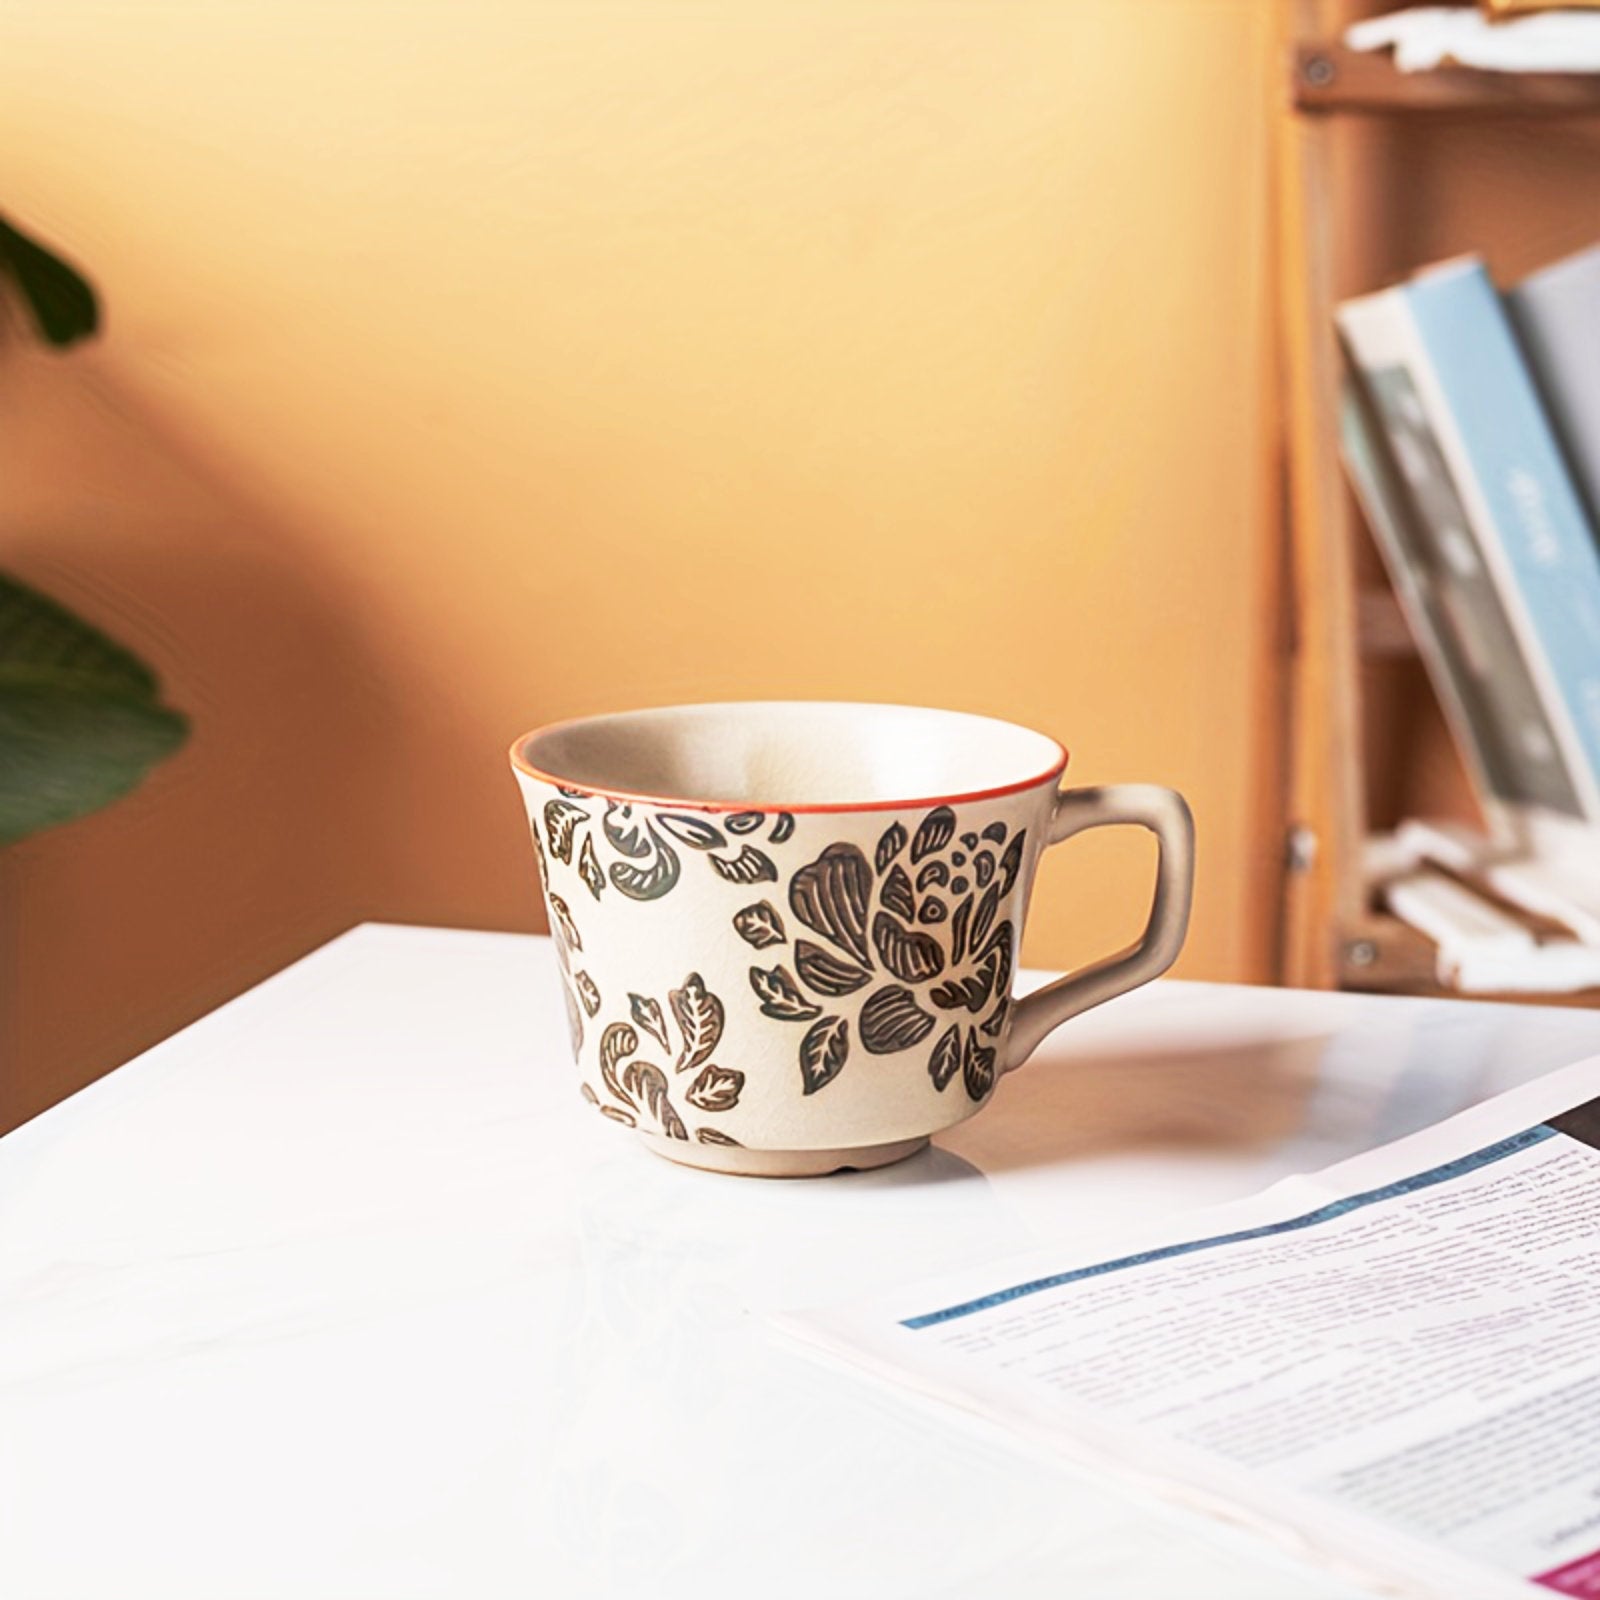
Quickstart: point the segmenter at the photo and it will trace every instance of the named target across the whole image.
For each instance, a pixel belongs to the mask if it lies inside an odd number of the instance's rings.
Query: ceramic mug
[[[1161,975],[1181,950],[1192,898],[1193,820],[1179,793],[1147,784],[1059,790],[1067,753],[1052,738],[988,717],[891,705],[782,702],[668,707],[559,723],[525,735],[510,751],[535,840],[585,1096],[603,1116],[637,1130],[660,1155],[724,1172],[786,1176],[879,1166],[914,1153],[936,1132],[972,1116],[1047,1033],[1076,1014]],[[1143,937],[1128,950],[1016,1000],[1011,991],[1031,887],[1043,849],[1092,827],[1129,823],[1153,831],[1160,847],[1154,901]]]

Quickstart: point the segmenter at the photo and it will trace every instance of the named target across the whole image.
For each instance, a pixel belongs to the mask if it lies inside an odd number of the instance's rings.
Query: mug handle
[[[1183,945],[1192,904],[1194,865],[1194,824],[1189,806],[1179,792],[1155,785],[1131,784],[1060,791],[1047,830],[1046,846],[1057,844],[1093,827],[1136,824],[1155,834],[1158,845],[1157,877],[1151,911],[1142,937],[1130,948],[1053,982],[1016,1003],[1003,1073],[1023,1065],[1047,1034],[1072,1017],[1158,977],[1170,967]]]

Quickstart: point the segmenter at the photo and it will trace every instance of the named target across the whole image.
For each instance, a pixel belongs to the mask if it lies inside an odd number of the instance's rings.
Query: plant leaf
[[[577,971],[574,976],[574,984],[584,1009],[591,1018],[598,1014],[602,1002],[598,989],[590,975],[584,971]]]
[[[805,997],[791,975],[781,965],[770,970],[752,966],[749,970],[751,986],[761,1002],[760,1010],[765,1015],[780,1020],[803,1021],[819,1016],[822,1009]]]
[[[663,1049],[670,1052],[671,1046],[662,1009],[656,999],[629,992],[630,1010],[633,1021],[658,1041]]]
[[[189,727],[185,716],[160,704],[155,676],[131,653],[39,592],[0,573],[0,845],[90,813],[136,787],[151,768],[182,745]]]
[[[929,812],[918,827],[912,843],[912,863],[917,863],[926,856],[943,849],[948,845],[955,832],[955,814],[948,806],[941,806]]]
[[[781,915],[768,901],[763,900],[742,909],[733,916],[733,925],[741,937],[755,948],[760,949],[784,942],[787,936]]]
[[[652,841],[645,819],[637,814],[632,805],[608,800],[602,824],[607,839],[619,853],[631,860],[643,860],[652,854]]]
[[[973,905],[973,897],[969,894],[958,906],[951,919],[951,942],[950,957],[952,964],[960,964],[966,951],[967,932]]]
[[[737,1105],[745,1080],[744,1074],[736,1070],[723,1068],[709,1063],[698,1076],[686,1094],[689,1103],[701,1110],[714,1113],[728,1110]]]
[[[883,965],[896,977],[907,983],[920,983],[940,974],[945,964],[944,953],[938,941],[929,934],[907,929],[887,911],[878,911],[873,924],[873,942]]]
[[[632,1099],[623,1087],[616,1073],[617,1064],[638,1049],[638,1038],[634,1029],[627,1023],[613,1022],[606,1027],[600,1040],[599,1055],[602,1080],[616,1097],[632,1104]]]
[[[876,848],[875,861],[877,871],[881,875],[905,846],[908,837],[905,828],[896,820],[881,835]]]
[[[725,1017],[723,1005],[718,997],[707,990],[700,973],[691,971],[681,988],[669,992],[669,1002],[685,1040],[674,1069],[681,1073],[701,1064],[710,1057],[722,1035]]]
[[[999,889],[1002,897],[1010,893],[1019,873],[1026,839],[1026,829],[1016,834],[1007,846],[1000,859],[999,866]]]
[[[907,921],[913,920],[915,915],[915,903],[910,879],[902,867],[896,865],[891,870],[882,885],[880,896],[881,904]]]
[[[29,307],[38,332],[52,346],[62,349],[97,332],[99,325],[99,308],[94,289],[76,269],[9,223],[0,218],[0,268],[9,273]]]
[[[578,869],[580,876],[594,898],[599,899],[605,883],[605,878],[599,866],[592,833],[585,836],[578,863]]]
[[[795,941],[794,954],[799,979],[814,992],[833,997],[843,996],[853,992],[870,981],[871,974],[865,969],[843,960],[805,939]]]
[[[875,991],[864,1004],[859,1021],[861,1041],[868,1051],[877,1054],[895,1053],[918,1043],[935,1027],[935,1018],[917,1005],[913,996],[906,988],[886,986]]]
[[[742,884],[751,884],[762,881],[776,882],[779,876],[776,866],[765,853],[746,843],[735,858],[713,855],[709,858],[714,869],[727,881]]]
[[[961,1029],[959,1024],[952,1024],[940,1038],[936,1044],[929,1060],[929,1073],[936,1089],[943,1092],[961,1066]]]
[[[667,1137],[688,1140],[687,1131],[679,1115],[671,1103],[666,1079],[660,1068],[648,1062],[634,1059],[623,1071],[623,1082],[656,1120]]]
[[[699,850],[708,850],[722,847],[726,842],[723,832],[714,825],[698,817],[676,814],[659,814],[656,819],[660,826],[683,844]]]
[[[837,1077],[847,1057],[849,1045],[849,1028],[846,1020],[836,1016],[827,1016],[813,1024],[801,1042],[799,1056],[804,1094],[810,1095]]]
[[[651,832],[650,839],[654,849],[653,859],[644,867],[628,862],[612,862],[609,871],[610,879],[617,889],[628,898],[639,901],[652,901],[666,895],[679,881],[680,865],[676,852]]]
[[[553,924],[565,949],[582,953],[583,943],[565,899],[556,893],[546,893]]]
[[[864,965],[871,967],[866,931],[867,908],[873,880],[872,869],[860,849],[846,842],[829,845],[816,860],[798,869],[789,882],[789,901],[794,914],[811,930],[825,936]]]
[[[970,941],[972,947],[975,951],[982,945],[989,932],[998,908],[1000,893],[999,884],[992,884],[984,893],[978,904],[971,928]]]
[[[563,799],[551,799],[545,805],[543,815],[548,843],[552,854],[564,864],[571,864],[575,832],[578,822],[588,820],[588,813],[581,807]]]
[[[978,1042],[977,1029],[968,1029],[963,1058],[963,1079],[969,1097],[975,1101],[982,1100],[992,1089],[994,1082],[995,1049],[982,1047]]]
[[[718,1129],[710,1127],[703,1127],[697,1130],[695,1137],[697,1141],[703,1144],[733,1147],[742,1147],[739,1141]]]

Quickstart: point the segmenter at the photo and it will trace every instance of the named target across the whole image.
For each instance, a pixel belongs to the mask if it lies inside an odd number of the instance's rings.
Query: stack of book
[[[1385,851],[1384,892],[1392,909],[1439,942],[1441,976],[1473,989],[1569,990],[1600,983],[1600,490],[1600,246],[1534,274],[1502,295],[1477,257],[1429,268],[1403,285],[1343,304],[1337,318],[1350,367],[1341,420],[1346,463],[1480,800],[1489,831],[1481,838],[1437,826],[1411,825]]]

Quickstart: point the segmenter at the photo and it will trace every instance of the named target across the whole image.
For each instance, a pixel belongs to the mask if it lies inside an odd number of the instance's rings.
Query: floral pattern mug
[[[518,739],[510,754],[532,827],[584,1095],[603,1117],[641,1133],[651,1148],[682,1163],[736,1173],[791,1177],[882,1165],[918,1151],[933,1133],[969,1117],[1060,1022],[1163,973],[1182,947],[1193,889],[1193,820],[1180,794],[1147,784],[1061,791],[1066,752],[1049,737],[987,717],[909,707],[816,701],[668,707],[555,724]],[[1144,936],[1130,949],[1018,999],[1012,994],[1019,942],[1042,850],[1089,827],[1133,823],[1155,833],[1160,849],[1155,897]]]

